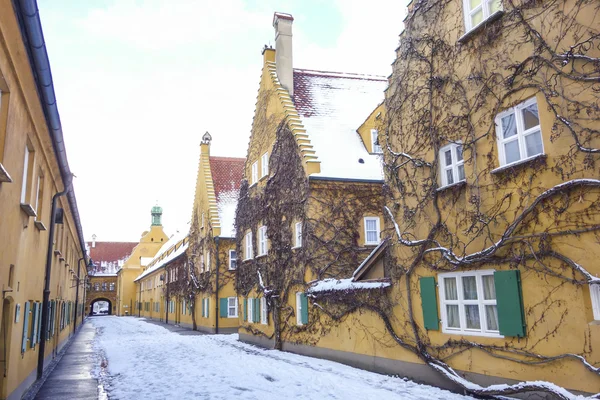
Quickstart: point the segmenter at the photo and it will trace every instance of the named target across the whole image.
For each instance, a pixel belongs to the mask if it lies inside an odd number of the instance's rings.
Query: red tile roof
[[[210,156],[209,160],[216,197],[218,201],[221,194],[224,193],[239,190],[243,174],[243,170],[245,162],[245,158],[218,157]]]
[[[92,242],[86,242],[87,247],[88,245],[90,258],[98,265],[102,262],[116,263],[120,260],[126,259],[132,253],[133,249],[138,243],[136,242],[95,242],[95,246],[92,248]]]

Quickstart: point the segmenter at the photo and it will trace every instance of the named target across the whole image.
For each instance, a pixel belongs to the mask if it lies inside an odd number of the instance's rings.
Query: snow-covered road
[[[97,352],[108,359],[108,377],[101,378],[111,399],[233,399],[352,399],[455,400],[468,398],[445,391],[396,378],[364,371],[333,362],[271,350],[265,350],[239,342],[236,335],[210,335],[184,336],[136,318],[101,317],[90,319],[98,331],[94,346]]]

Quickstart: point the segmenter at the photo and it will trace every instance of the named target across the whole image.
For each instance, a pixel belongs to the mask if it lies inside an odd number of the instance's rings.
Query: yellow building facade
[[[135,246],[131,254],[124,263],[117,273],[116,315],[120,316],[135,315],[135,307],[136,301],[139,301],[139,294],[136,286],[135,279],[145,270],[148,260],[152,259],[169,239],[163,229],[161,220],[162,216],[162,209],[156,205],[151,211],[152,219],[152,223],[149,231],[143,232],[139,244]]]
[[[330,350],[323,348],[320,338],[327,336],[331,328],[320,321],[322,312],[309,301],[308,290],[314,281],[350,276],[363,260],[380,244],[383,221],[383,178],[376,120],[381,118],[381,112],[368,116],[382,101],[386,82],[384,78],[375,76],[297,69],[292,66],[292,15],[276,13],[273,21],[276,37],[276,49],[265,48],[263,52],[263,67],[236,220],[238,254],[240,258],[235,284],[240,298],[240,340],[260,345],[322,357]]]
[[[136,279],[140,293],[141,316],[147,317],[209,333],[233,333],[238,331],[238,302],[234,284],[237,261],[234,236],[234,222],[244,162],[243,158],[220,157],[210,156],[211,135],[207,133],[202,136],[199,164],[191,224],[188,232],[179,236],[174,236],[149,263],[147,270]]]
[[[0,316],[0,399],[19,399],[40,376],[44,368],[57,354],[82,322],[86,288],[87,258],[75,195],[71,185],[72,177],[67,159],[58,112],[54,97],[48,58],[38,15],[24,4],[20,5],[10,1],[0,1],[0,284],[2,288],[3,304]]]

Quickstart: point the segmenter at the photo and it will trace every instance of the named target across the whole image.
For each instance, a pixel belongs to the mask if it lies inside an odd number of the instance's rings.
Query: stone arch
[[[113,302],[109,299],[105,297],[97,297],[90,301],[89,306],[89,315],[93,315],[93,308],[95,303],[103,301],[108,303],[108,315],[112,315],[113,311]]]

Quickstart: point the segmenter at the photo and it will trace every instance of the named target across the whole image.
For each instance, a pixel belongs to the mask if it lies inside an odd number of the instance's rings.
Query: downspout
[[[166,277],[165,281],[166,283],[166,299],[165,316],[166,314],[165,320],[165,324],[169,325],[168,324],[168,317],[170,305],[169,296],[169,275],[167,267],[165,267],[165,271]]]
[[[78,310],[79,302],[79,289],[80,281],[81,261],[86,259],[83,257],[78,260],[77,285],[76,290],[75,310],[75,314],[77,314]],[[74,323],[73,330],[74,334],[76,332],[77,320],[77,315],[74,319]]]
[[[72,176],[62,191],[55,194],[52,199],[52,204],[50,218],[50,224],[47,251],[44,282],[43,300],[42,304],[41,339],[39,345],[37,372],[37,380],[43,376],[45,348],[47,331],[48,307],[50,292],[50,283],[53,249],[53,245],[55,226],[55,219],[56,207],[58,198],[65,195],[70,190],[72,183]]]
[[[140,280],[139,287],[139,293],[138,310],[138,317],[141,317],[141,282]]]
[[[220,237],[217,236],[215,239],[216,247],[216,291],[215,310],[216,308],[215,317],[215,333],[218,334],[219,332],[219,263],[219,241]]]

